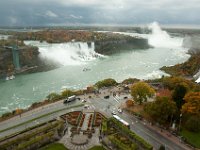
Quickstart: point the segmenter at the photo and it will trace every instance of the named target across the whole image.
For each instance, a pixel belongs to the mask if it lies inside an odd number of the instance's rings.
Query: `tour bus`
[[[72,96],[71,96],[64,100],[63,103],[68,103],[76,100],[76,96],[74,95]]]
[[[113,115],[114,118],[120,122],[129,129],[130,129],[130,127],[129,123],[124,120],[118,116],[117,115]]]

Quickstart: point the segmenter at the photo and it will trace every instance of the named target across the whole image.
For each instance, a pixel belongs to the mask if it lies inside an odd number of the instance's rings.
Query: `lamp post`
[[[179,128],[179,132],[180,134],[181,125],[182,113],[180,115]]]

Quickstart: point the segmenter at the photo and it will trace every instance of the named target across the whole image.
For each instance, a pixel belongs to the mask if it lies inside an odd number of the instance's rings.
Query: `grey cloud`
[[[157,21],[161,23],[168,24],[200,24],[200,17],[197,15],[200,14],[200,5],[199,0],[175,0],[126,0],[87,0],[16,0],[1,0],[0,11],[0,18],[1,20],[0,25],[39,25],[60,24],[64,25],[71,24],[133,24],[148,23],[153,21]]]

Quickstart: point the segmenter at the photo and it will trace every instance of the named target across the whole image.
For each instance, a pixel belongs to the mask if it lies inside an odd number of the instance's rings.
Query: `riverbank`
[[[168,66],[164,66],[161,68],[160,69],[173,76],[180,76],[192,79],[195,74],[200,70],[200,52],[194,52],[196,53],[192,52],[194,53],[188,53],[191,55],[189,59],[186,62],[172,66],[166,67]]]

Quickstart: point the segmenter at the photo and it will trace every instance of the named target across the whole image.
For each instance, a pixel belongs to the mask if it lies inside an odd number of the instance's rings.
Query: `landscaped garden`
[[[6,137],[5,138],[0,140],[0,149],[7,150],[13,149],[18,150],[23,150],[29,148],[31,149],[35,149],[40,148],[40,147],[49,143],[51,143],[57,140],[61,137],[61,133],[63,129],[64,122],[63,121],[53,120],[52,121],[38,125],[36,126],[25,130],[10,136]]]
[[[63,144],[57,143],[52,143],[54,144],[50,144],[40,149],[41,150],[68,150]]]
[[[153,148],[153,147],[143,139],[130,130],[124,125],[120,122],[114,118],[110,118],[106,121],[102,121],[101,136],[104,144],[111,148],[111,149],[114,148],[121,150],[137,150],[135,149],[141,150],[139,149],[152,150]],[[111,143],[111,146],[108,141],[112,142]]]
[[[182,128],[181,134],[186,140],[186,142],[188,142],[195,147],[200,148],[200,132],[191,132],[187,130],[183,129]]]
[[[89,149],[90,150],[106,150],[101,146],[95,146]]]

